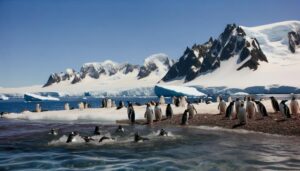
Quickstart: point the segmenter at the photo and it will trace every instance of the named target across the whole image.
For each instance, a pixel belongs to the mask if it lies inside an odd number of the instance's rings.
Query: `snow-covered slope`
[[[104,95],[114,96],[125,95],[140,95],[144,96],[151,95],[155,95],[153,90],[155,85],[166,73],[174,62],[165,54],[160,53],[152,55],[145,59],[144,64],[142,66],[125,63],[126,64],[121,64],[108,60],[101,62],[84,63],[79,72],[77,72],[72,69],[67,69],[66,72],[60,73],[55,73],[51,74],[47,82],[44,86],[36,86],[17,88],[0,88],[0,92],[4,94],[17,94],[21,95],[27,92],[60,92],[61,94],[72,95],[82,95],[86,92],[90,92],[90,94],[99,96]]]
[[[220,60],[219,67],[213,68],[204,73],[198,74],[196,78],[188,82],[184,78],[180,79],[174,79],[170,81],[161,81],[161,84],[176,85],[180,84],[188,86],[193,86],[216,87],[224,86],[228,88],[245,88],[255,86],[261,86],[268,87],[276,85],[300,87],[300,82],[297,75],[300,73],[300,53],[298,48],[294,53],[289,49],[289,38],[288,36],[290,32],[297,32],[300,28],[300,21],[288,21],[255,27],[245,27],[241,26],[246,35],[244,39],[248,40],[250,39],[257,40],[262,51],[265,55],[267,59],[267,63],[266,61],[259,62],[256,69],[254,70],[249,67],[245,67],[239,70],[237,69],[242,65],[237,62],[241,58],[240,53],[235,53],[229,58],[224,60]],[[247,59],[252,56],[248,55]]]

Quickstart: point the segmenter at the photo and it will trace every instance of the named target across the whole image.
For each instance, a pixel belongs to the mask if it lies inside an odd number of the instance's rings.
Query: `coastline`
[[[170,119],[165,118],[161,121],[155,121],[153,125],[162,128],[169,125],[186,127],[199,126],[219,127],[227,129],[239,129],[257,132],[272,134],[292,136],[300,136],[300,119],[296,118],[296,116],[292,115],[292,118],[288,119],[285,121],[279,121],[274,120],[280,116],[280,113],[269,113],[269,116],[262,119],[257,120],[253,119],[248,119],[248,124],[244,125],[237,128],[232,128],[232,126],[238,123],[237,119],[234,120],[224,119],[222,115],[212,114],[199,114],[195,115],[193,119],[189,120],[189,124],[184,126],[180,125],[182,114],[176,114]],[[117,120],[116,123],[119,124],[131,124],[126,120]],[[142,125],[146,125],[145,120],[136,120],[136,124]]]

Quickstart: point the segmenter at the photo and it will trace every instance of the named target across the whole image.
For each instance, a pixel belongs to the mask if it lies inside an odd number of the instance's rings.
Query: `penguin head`
[[[282,100],[281,103],[284,104],[288,101],[286,100]]]

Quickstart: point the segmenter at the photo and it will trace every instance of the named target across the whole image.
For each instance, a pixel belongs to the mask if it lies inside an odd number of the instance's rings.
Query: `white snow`
[[[38,99],[42,101],[59,101],[59,98],[48,96],[43,96],[35,94],[29,93],[25,93],[25,95],[32,97],[36,99]]]
[[[260,65],[256,71],[251,70],[247,68],[237,71],[237,69],[242,63],[238,64],[236,63],[238,56],[235,56],[226,61],[221,61],[221,67],[212,72],[202,75],[191,81],[186,83],[182,80],[175,80],[167,83],[161,82],[164,85],[172,85],[195,86],[213,87],[224,86],[231,88],[244,88],[254,86],[259,86],[282,85],[287,86],[300,87],[300,82],[297,75],[300,73],[300,53],[299,51],[294,54],[289,51],[287,42],[288,36],[288,32],[300,28],[300,21],[287,21],[273,24],[256,27],[242,27],[248,35],[256,37],[260,45],[268,60],[268,63],[259,60]]]
[[[117,111],[116,108],[92,108],[90,109],[85,109],[81,110],[77,109],[71,110],[49,111],[39,112],[31,112],[27,111],[22,113],[14,113],[4,114],[3,117],[9,119],[14,119],[35,120],[55,121],[78,122],[90,122],[115,123],[116,120],[124,120],[128,119],[127,112],[127,108],[123,108]],[[195,104],[194,105],[199,114],[218,114],[219,112],[218,107],[219,103],[213,102],[214,103],[207,104],[203,103]],[[136,115],[136,119],[144,119],[144,115],[146,108],[145,104],[144,106],[134,106],[135,111]],[[173,104],[172,107],[174,114],[182,114],[187,107],[175,107]],[[262,102],[265,106],[268,112],[272,112],[273,110],[270,100],[264,100],[260,102]],[[161,105],[162,110],[165,117],[166,105]],[[287,104],[288,106],[290,101],[288,101]],[[226,104],[229,105],[228,101]]]
[[[6,96],[2,94],[0,96],[0,100],[9,100],[9,97]]]
[[[248,93],[244,92],[237,92],[232,95],[234,96],[245,96],[250,95]]]

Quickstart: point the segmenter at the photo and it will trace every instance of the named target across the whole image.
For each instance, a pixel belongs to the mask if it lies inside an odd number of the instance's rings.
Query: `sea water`
[[[143,125],[124,125],[125,133],[120,135],[115,133],[118,125],[112,124],[106,125],[102,125],[95,123],[78,123],[16,120],[10,120],[2,118],[0,121],[0,170],[116,170],[207,170],[211,171],[226,170],[296,170],[300,170],[300,137],[273,135],[242,130],[234,130],[202,126],[189,128],[178,126],[166,126],[162,127],[156,126],[151,127]],[[101,135],[95,138],[95,142],[85,143],[80,137],[76,142],[70,143],[65,143],[67,135],[73,131],[78,131],[81,136],[88,136],[93,134],[93,130],[96,125],[100,126]],[[133,142],[135,132],[151,140],[140,143]],[[111,136],[114,140],[102,143],[98,142],[102,135]],[[170,136],[162,137],[158,136],[158,132],[162,128],[168,131]],[[54,136],[47,133],[53,128],[58,129],[58,135]],[[10,103],[11,108],[15,108],[14,102]],[[47,105],[52,106],[53,102],[49,102]]]

